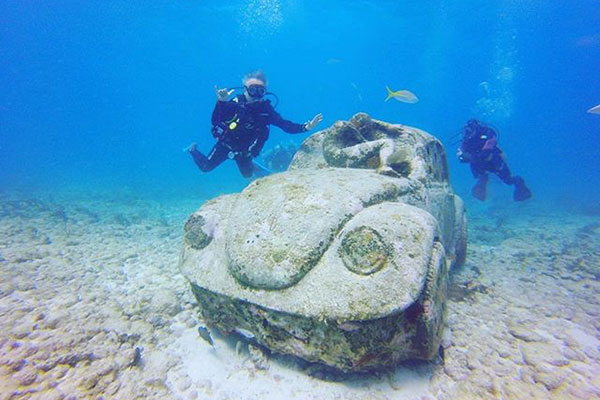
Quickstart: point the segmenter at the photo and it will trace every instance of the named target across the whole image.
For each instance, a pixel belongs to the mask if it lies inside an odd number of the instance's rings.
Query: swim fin
[[[528,199],[532,197],[532,194],[530,190],[526,186],[522,178],[520,181],[515,184],[515,190],[513,196],[514,201],[523,201]]]
[[[194,141],[194,143],[192,143],[188,146],[182,149],[182,152],[186,153],[187,152],[192,152],[196,150],[197,149],[197,145]]]
[[[263,177],[268,175],[272,173],[272,171],[271,171],[257,162],[256,161],[252,161],[253,165],[253,175],[256,177]]]
[[[487,189],[488,177],[486,176],[482,176],[477,183],[473,186],[472,191],[472,195],[477,199],[481,201],[485,201],[487,196]]]

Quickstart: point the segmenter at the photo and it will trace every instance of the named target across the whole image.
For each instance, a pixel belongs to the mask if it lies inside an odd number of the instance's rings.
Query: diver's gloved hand
[[[304,126],[306,131],[307,131],[311,130],[323,120],[323,117],[321,113],[319,113],[311,120],[305,123]]]
[[[464,152],[459,148],[457,151],[457,157],[461,163],[462,162],[467,163],[471,161],[472,160],[472,156],[470,153],[466,152]]]
[[[218,89],[215,84],[215,91],[219,102],[220,101],[227,101],[229,100],[229,96],[234,92],[234,89],[228,90],[227,88],[219,89]]]

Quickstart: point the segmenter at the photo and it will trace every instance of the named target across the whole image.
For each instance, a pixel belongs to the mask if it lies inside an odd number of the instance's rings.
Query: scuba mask
[[[245,88],[249,95],[253,98],[261,98],[266,94],[266,90],[265,86],[257,84],[254,84],[249,86],[245,86]]]
[[[262,85],[255,85],[246,86],[242,86],[232,87],[231,89],[241,90],[244,89],[253,100],[259,100],[266,96],[274,96],[275,102],[272,108],[276,108],[279,103],[279,97],[274,93],[266,91],[266,87]],[[257,91],[263,94],[256,97],[251,93],[260,94],[255,91]],[[261,89],[252,89],[253,86],[259,87]]]

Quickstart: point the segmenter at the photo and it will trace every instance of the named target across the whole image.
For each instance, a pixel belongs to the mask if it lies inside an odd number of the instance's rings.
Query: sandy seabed
[[[534,205],[480,208],[470,213],[468,259],[466,265],[453,273],[442,356],[431,362],[412,362],[381,374],[336,376],[287,357],[268,355],[253,345],[216,335],[214,348],[199,337],[197,329],[202,323],[191,291],[177,267],[182,240],[183,225],[188,215],[199,206],[202,200],[153,201],[126,194],[27,196],[16,193],[0,193],[0,399],[242,399],[246,400],[291,399],[600,399],[600,216],[541,210]]]

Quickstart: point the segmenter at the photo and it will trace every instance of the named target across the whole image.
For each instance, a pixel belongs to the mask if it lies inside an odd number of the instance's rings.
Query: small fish
[[[387,101],[392,98],[399,101],[413,104],[418,102],[419,100],[415,94],[407,90],[392,91],[389,87],[390,86],[386,86],[387,91],[388,95],[385,101]]]
[[[239,355],[243,352],[244,344],[245,343],[241,341],[237,341],[236,344],[236,354]]]
[[[242,328],[235,328],[235,330],[234,331],[247,339],[252,339],[256,336],[250,331]]]
[[[342,60],[337,58],[329,58],[326,62],[326,64],[331,65],[338,64],[342,62]]]
[[[133,358],[129,365],[129,367],[136,367],[140,365],[141,361],[143,348],[139,347],[135,347],[134,352]]]
[[[600,114],[600,105],[597,105],[597,106],[591,108],[586,112],[590,113],[595,114]]]
[[[198,329],[199,336],[207,342],[213,347],[214,347],[214,342],[209,331],[206,327],[202,326],[199,326]]]

